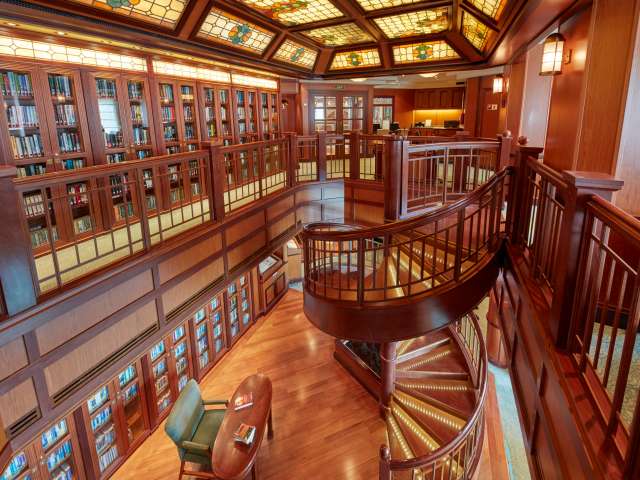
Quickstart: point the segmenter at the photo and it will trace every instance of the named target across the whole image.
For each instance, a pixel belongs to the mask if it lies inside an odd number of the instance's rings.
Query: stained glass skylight
[[[278,49],[273,57],[274,59],[302,67],[307,69],[311,69],[315,63],[318,51],[287,39]]]
[[[495,20],[499,19],[499,18],[503,11],[506,4],[506,0],[469,0],[472,5],[482,12]]]
[[[241,2],[267,16],[285,25],[297,25],[326,20],[343,16],[343,13],[328,0],[240,0]]]
[[[417,3],[423,0],[357,0],[363,9],[367,11],[372,11],[398,6]]]
[[[373,37],[363,30],[354,22],[318,28],[301,32],[312,39],[326,46],[339,46],[370,42],[374,41]]]
[[[486,47],[490,34],[490,30],[487,26],[472,15],[464,11],[462,18],[462,34],[475,48],[482,52]]]
[[[409,44],[394,46],[393,51],[394,60],[395,64],[420,63],[424,62],[441,61],[459,58],[457,52],[450,47],[445,41],[434,41],[430,42],[424,42]]]
[[[386,36],[391,39],[396,38],[428,34],[441,32],[449,28],[450,10],[449,6],[436,8],[378,18],[373,19]]]
[[[202,25],[198,35],[239,48],[259,53],[262,53],[273,38],[274,34],[256,25],[252,24],[230,14],[216,8],[212,8]]]
[[[144,21],[165,26],[175,27],[181,16],[189,0],[71,0],[71,1],[114,13]]]
[[[331,64],[330,70],[342,70],[380,66],[381,63],[378,49],[363,49],[363,50],[340,52],[336,53]]]

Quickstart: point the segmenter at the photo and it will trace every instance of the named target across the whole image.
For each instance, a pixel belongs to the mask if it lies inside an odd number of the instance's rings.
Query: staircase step
[[[474,410],[476,403],[475,392],[467,380],[417,379],[407,379],[396,382],[397,388],[410,392],[415,396],[426,401],[432,401],[434,405],[440,406],[444,410],[449,409],[450,413],[454,414],[462,418],[468,418]]]
[[[431,368],[432,365],[443,358],[454,354],[454,347],[449,340],[442,343],[434,349],[429,349],[423,354],[398,364],[397,365],[397,370],[415,370]]]
[[[410,415],[406,412],[404,408],[395,401],[392,401],[391,407],[394,417],[401,430],[404,437],[414,453],[414,456],[422,456],[430,454],[440,446],[436,439],[432,436]]]
[[[396,379],[427,380],[434,380],[467,381],[469,377],[467,373],[461,372],[451,372],[436,370],[396,370]]]
[[[423,336],[415,338],[401,354],[398,352],[397,363],[401,369],[403,367],[399,364],[407,363],[411,360],[423,355],[425,355],[439,347],[450,342],[451,341],[445,329]]]
[[[395,460],[402,460],[414,458],[414,454],[404,436],[401,429],[396,420],[393,414],[390,411],[387,416],[387,432],[390,448],[391,458]]]
[[[398,371],[439,371],[451,373],[462,373],[467,374],[467,365],[464,357],[454,342],[451,342],[414,359],[406,362],[398,366]]]
[[[438,443],[443,445],[451,441],[466,424],[466,419],[455,416],[448,412],[440,408],[414,396],[408,394],[400,390],[396,390],[393,395],[396,401],[404,410],[409,415]]]
[[[399,391],[416,398],[456,417],[462,419],[467,419],[473,411],[474,404],[472,402],[470,408],[460,409],[454,403],[456,402],[443,402],[437,398],[424,393],[416,389],[408,388],[396,382],[395,386],[397,391]],[[450,396],[453,398],[461,396],[466,396],[464,392],[457,392]]]

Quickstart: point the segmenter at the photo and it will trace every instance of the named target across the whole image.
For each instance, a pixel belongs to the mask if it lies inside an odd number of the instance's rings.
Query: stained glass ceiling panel
[[[354,23],[346,23],[338,25],[317,28],[311,30],[303,31],[302,33],[312,39],[326,46],[339,46],[370,42],[374,42],[374,38]]]
[[[464,11],[462,19],[462,34],[473,46],[481,52],[483,52],[487,44],[491,31],[487,26],[472,15]]]
[[[175,27],[181,16],[189,0],[70,0],[73,2],[82,4],[139,20],[164,26]]]
[[[469,0],[469,2],[479,10],[490,17],[496,20],[499,18],[503,11],[506,4],[506,0]]]
[[[449,28],[450,16],[450,7],[441,7],[437,8],[377,18],[373,20],[387,37],[392,39],[397,38],[429,34],[441,32]]]
[[[357,0],[360,5],[364,10],[369,11],[373,11],[392,7],[410,4],[418,3],[423,0]]]
[[[451,48],[445,41],[434,41],[430,42],[424,42],[393,46],[394,64],[422,63],[427,62],[442,61],[460,58],[456,51]]]
[[[379,53],[378,49],[363,49],[363,50],[340,52],[336,53],[331,64],[330,70],[342,70],[362,68],[372,67],[381,65]]]
[[[315,63],[318,52],[315,50],[287,39],[278,49],[273,58],[277,60],[299,66],[307,69],[311,69]]]
[[[274,34],[264,29],[213,7],[200,28],[199,36],[203,37],[239,48],[259,53],[262,53],[273,38]]]
[[[343,16],[343,13],[328,0],[239,0],[243,3],[253,9],[285,25],[297,25],[326,20]]]

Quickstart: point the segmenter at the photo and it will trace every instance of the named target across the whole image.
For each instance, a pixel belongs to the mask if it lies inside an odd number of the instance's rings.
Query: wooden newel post
[[[526,147],[527,138],[522,136],[518,140],[519,145],[517,149],[516,158],[516,175],[512,185],[512,193],[509,208],[510,210],[509,215],[511,226],[511,242],[515,244],[521,242],[525,226],[523,222],[526,216],[525,210],[526,206],[525,196],[528,189],[528,172],[527,163],[529,157],[538,158],[543,149],[539,147]]]
[[[379,480],[391,480],[391,473],[390,466],[391,456],[389,447],[386,445],[382,445],[380,449],[379,475]]]
[[[12,181],[18,175],[15,166],[0,166],[0,202],[4,207],[0,219],[2,226],[0,233],[0,302],[4,304],[7,314],[11,316],[36,304],[37,296],[37,289],[32,272],[32,254],[29,246],[31,241],[22,223],[23,213],[22,199],[17,194]]]
[[[497,157],[496,172],[512,164],[511,159],[512,138],[510,130],[506,130],[502,134],[498,134],[497,138],[500,145],[497,153]]]
[[[575,326],[572,321],[575,296],[580,293],[576,291],[576,281],[579,267],[581,244],[585,220],[585,207],[590,195],[597,195],[611,202],[613,193],[621,189],[624,183],[606,174],[593,172],[564,171],[563,176],[569,187],[568,197],[565,205],[557,254],[557,272],[555,288],[552,302],[549,326],[558,348],[567,348],[571,332]]]
[[[380,395],[381,413],[384,413],[384,409],[389,407],[392,394],[395,388],[397,349],[397,342],[388,342],[380,345],[381,377],[381,390]]]
[[[210,172],[211,170],[210,195],[214,221],[221,221],[225,215],[224,197],[225,175],[224,157],[220,150],[222,146],[216,143],[210,143]]]
[[[401,137],[389,137],[384,140],[384,147],[383,151],[385,198],[384,212],[386,221],[394,221],[399,219],[407,213],[408,174],[409,142]]]
[[[360,131],[352,131],[349,135],[349,178],[356,180],[360,178],[360,145],[362,137]]]
[[[317,135],[317,181],[326,181],[327,177],[327,153],[326,132],[319,132]]]

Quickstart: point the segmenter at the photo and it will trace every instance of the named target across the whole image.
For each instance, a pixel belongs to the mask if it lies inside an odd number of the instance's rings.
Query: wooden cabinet
[[[234,114],[235,124],[235,139],[237,143],[249,143],[259,140],[258,96],[258,91],[249,89],[233,88],[233,95]]]
[[[223,294],[218,294],[196,312],[190,320],[191,333],[194,371],[194,376],[199,382],[219,359],[223,356],[227,349]]]
[[[1,480],[85,480],[85,474],[81,451],[73,416],[67,415],[54,423],[48,428],[42,432],[29,444],[25,448],[21,449],[12,457],[0,476]]]
[[[109,477],[131,452],[135,450],[150,433],[150,425],[141,362],[138,360],[129,365],[112,380],[96,391],[74,414],[84,438],[85,457],[90,461],[87,467],[87,474],[90,479],[99,479]]]
[[[229,145],[233,143],[233,130],[232,111],[230,103],[230,91],[229,87],[198,83],[199,95],[202,138],[206,141],[221,141],[223,145]]]
[[[159,139],[160,150],[162,154],[171,154],[197,150],[199,146],[200,132],[196,83],[186,81],[167,79],[158,79],[158,124],[161,125]]]
[[[227,332],[228,346],[231,347],[250,326],[253,320],[249,274],[244,274],[230,284],[227,288],[226,293]]]
[[[258,266],[258,286],[260,294],[260,299],[262,311],[264,313],[268,312],[286,292],[288,289],[288,284],[286,270],[286,263],[283,259],[281,254],[272,254],[261,261]]]
[[[280,131],[279,120],[279,97],[277,92],[259,91],[259,105],[260,125],[261,139],[266,140],[276,138]]]
[[[464,87],[454,87],[452,88],[426,89],[415,91],[415,109],[459,109],[463,108]]]

